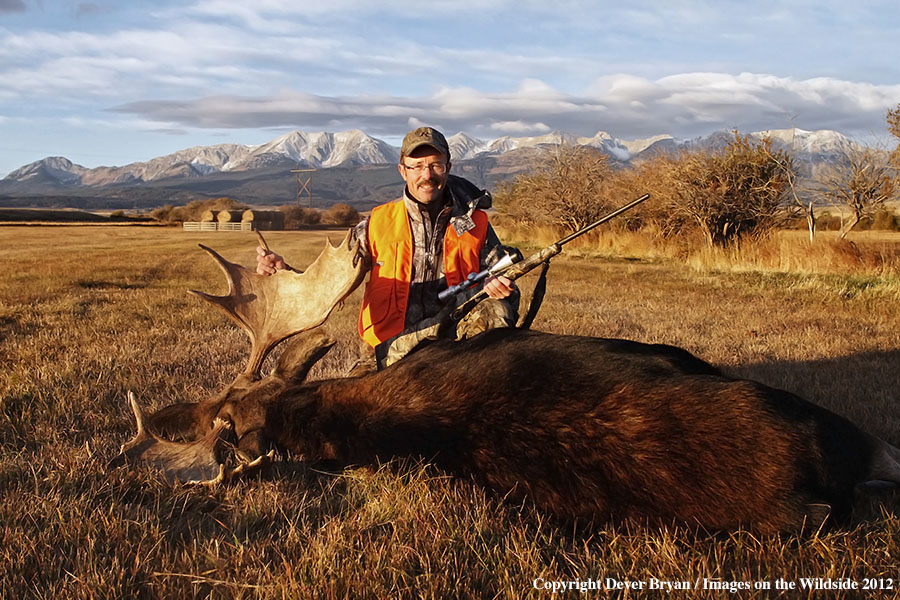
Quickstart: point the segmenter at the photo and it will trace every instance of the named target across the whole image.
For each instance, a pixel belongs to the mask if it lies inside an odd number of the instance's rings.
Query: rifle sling
[[[521,329],[529,329],[541,306],[546,292],[546,277],[550,264],[549,259],[541,264],[542,265],[538,280],[533,291],[528,310],[523,318],[517,327]]]

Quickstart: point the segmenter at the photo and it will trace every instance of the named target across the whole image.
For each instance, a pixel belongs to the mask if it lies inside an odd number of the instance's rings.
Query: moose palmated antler
[[[129,391],[128,398],[136,420],[137,432],[135,436],[123,445],[118,456],[110,464],[111,468],[134,462],[150,465],[160,470],[169,482],[181,482],[214,484],[223,480],[226,475],[225,465],[221,455],[228,443],[226,439],[230,428],[229,424],[219,419],[215,421],[212,428],[202,439],[190,444],[173,442],[162,438],[147,427],[145,417],[133,392]]]
[[[207,432],[195,441],[186,443],[173,442],[160,437],[146,421],[133,394],[128,394],[137,424],[138,434],[123,446],[119,456],[111,462],[110,467],[130,463],[150,464],[162,470],[167,480],[174,482],[198,482],[213,484],[264,464],[273,458],[271,452],[230,470],[225,467],[224,453],[235,449],[225,438],[232,436],[230,423],[217,417],[224,402],[235,391],[246,390],[248,385],[259,378],[262,365],[269,352],[283,340],[321,325],[336,306],[355,290],[365,276],[364,264],[358,253],[358,242],[351,244],[351,232],[335,248],[328,240],[320,256],[303,272],[285,269],[267,277],[226,260],[211,248],[201,245],[217,262],[225,273],[229,287],[228,295],[217,296],[194,290],[190,291],[220,308],[247,333],[251,342],[251,353],[246,369],[222,394],[201,404],[184,403],[167,407],[155,415],[165,414],[165,422],[182,420],[188,423],[177,423],[183,430]],[[290,354],[298,368],[283,376],[297,377],[305,374],[317,358],[321,357],[333,343],[322,334],[306,340]],[[260,243],[268,251],[268,247],[260,234]]]
[[[263,362],[271,350],[282,341],[300,332],[316,327],[325,321],[333,309],[358,287],[365,275],[364,265],[358,256],[358,242],[351,243],[351,234],[349,230],[342,242],[335,248],[328,240],[322,253],[305,271],[281,270],[272,275],[260,275],[240,265],[229,262],[209,247],[201,245],[217,262],[225,273],[229,287],[228,295],[217,296],[194,290],[190,291],[212,303],[222,310],[247,333],[251,341],[251,354],[244,374],[257,379]],[[266,247],[264,240],[260,237],[261,243]]]

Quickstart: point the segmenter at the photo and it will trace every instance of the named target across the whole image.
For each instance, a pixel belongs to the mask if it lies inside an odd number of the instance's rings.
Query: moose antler
[[[325,321],[335,306],[344,300],[361,282],[365,274],[364,266],[357,256],[358,242],[351,244],[349,230],[342,242],[335,248],[328,240],[322,253],[305,271],[281,270],[272,275],[261,275],[226,260],[209,247],[200,244],[218,263],[226,275],[229,286],[228,295],[216,296],[195,290],[191,292],[212,303],[222,310],[247,333],[251,341],[251,354],[244,374],[254,379],[259,377],[260,369],[269,352],[282,341],[300,332],[316,327]],[[268,248],[262,236],[257,232],[263,247]]]
[[[109,463],[112,468],[133,462],[147,464],[159,470],[170,483],[181,482],[191,484],[216,485],[248,471],[254,470],[271,461],[274,456],[274,450],[259,456],[250,462],[243,463],[231,468],[226,468],[225,451],[234,445],[228,440],[232,425],[221,419],[215,419],[212,427],[204,437],[192,443],[173,442],[160,437],[147,427],[146,419],[133,392],[129,391],[128,398],[136,420],[137,434],[121,447],[120,454]]]
[[[208,434],[194,443],[188,444],[172,442],[161,438],[147,427],[145,417],[133,392],[128,391],[128,398],[136,420],[137,432],[135,436],[123,445],[118,456],[109,464],[112,468],[131,462],[139,462],[159,468],[169,482],[217,483],[223,480],[226,472],[224,462],[221,458],[222,447],[227,444],[225,438],[230,426],[224,421],[217,419]]]
[[[321,254],[304,272],[284,270],[265,276],[226,260],[211,248],[201,245],[217,262],[226,275],[229,288],[228,295],[217,296],[194,290],[190,291],[210,302],[224,312],[246,332],[251,342],[250,358],[244,371],[223,393],[205,402],[170,405],[153,415],[148,426],[133,394],[128,394],[137,424],[138,434],[123,446],[119,456],[110,463],[112,467],[134,462],[148,463],[162,470],[169,481],[216,483],[271,460],[272,452],[228,471],[221,456],[229,445],[224,439],[229,434],[230,424],[216,417],[233,390],[242,390],[259,378],[262,365],[269,353],[283,340],[321,325],[336,306],[355,290],[366,274],[358,253],[358,242],[351,245],[349,232],[336,248],[328,240]],[[292,351],[291,358],[299,367],[291,376],[304,372],[334,344],[323,335],[310,337]],[[161,424],[167,430],[203,432],[196,441],[188,443],[173,442],[160,437],[152,428]],[[257,231],[261,245],[268,250],[265,240]]]

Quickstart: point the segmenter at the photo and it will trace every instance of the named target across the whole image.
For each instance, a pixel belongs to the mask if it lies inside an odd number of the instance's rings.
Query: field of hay
[[[148,409],[203,398],[227,384],[243,367],[249,346],[240,331],[185,290],[225,291],[224,277],[196,243],[210,245],[232,261],[253,264],[256,241],[250,232],[190,233],[174,229],[81,227],[0,228],[0,350],[0,598],[509,598],[583,597],[577,587],[628,581],[644,590],[622,589],[618,597],[659,597],[667,591],[649,589],[655,580],[694,587],[673,597],[890,597],[900,589],[900,503],[890,495],[882,505],[865,505],[851,527],[802,535],[758,536],[752,532],[706,533],[625,523],[597,528],[571,528],[551,521],[527,505],[511,505],[477,487],[425,465],[407,465],[333,473],[315,472],[298,465],[279,465],[273,476],[215,489],[172,487],[150,471],[106,468],[134,427],[124,397],[132,389]],[[599,236],[553,260],[546,299],[534,329],[677,344],[734,374],[789,390],[845,416],[873,434],[900,446],[900,278],[897,266],[898,239],[858,239],[852,247],[824,240],[809,248],[800,235],[730,252],[669,253],[627,236]],[[312,377],[338,376],[353,364],[361,349],[354,330],[359,291],[324,325],[340,344],[313,370]],[[313,260],[329,232],[269,232],[269,245],[298,267]],[[803,577],[859,586],[857,590],[800,592]],[[553,596],[563,581],[574,590]]]

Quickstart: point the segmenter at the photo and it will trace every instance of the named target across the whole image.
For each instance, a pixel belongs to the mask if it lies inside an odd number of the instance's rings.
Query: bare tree
[[[581,146],[561,145],[554,147],[543,155],[533,171],[516,177],[510,184],[502,188],[497,195],[498,211],[521,222],[561,224],[573,232],[595,221],[608,211],[610,204],[605,198],[604,185],[611,172],[608,156],[595,149]]]
[[[734,140],[720,152],[697,151],[683,154],[678,159],[670,161],[667,182],[670,187],[668,217],[677,223],[694,223],[701,231],[709,246],[725,246],[745,235],[758,235],[768,232],[788,216],[783,200],[790,185],[788,173],[793,171],[789,156],[782,152],[773,150],[770,139],[757,142],[736,132]]]
[[[862,147],[848,152],[840,163],[834,165],[821,181],[821,196],[836,207],[845,208],[850,211],[850,217],[843,221],[839,236],[842,240],[863,218],[870,217],[898,192],[898,179],[890,163],[890,157],[887,152],[869,147]]]
[[[900,103],[895,109],[894,109],[887,112],[887,121],[889,132],[898,139],[898,143],[891,155],[891,162],[895,167],[900,168]]]
[[[794,137],[797,128],[793,128],[789,151],[779,153],[771,152],[771,145],[765,146],[771,159],[783,172],[787,186],[786,194],[790,197],[794,205],[802,211],[807,222],[810,244],[815,241],[816,229],[816,218],[814,210],[816,202],[816,194],[805,193],[799,182],[797,169],[793,159]]]

